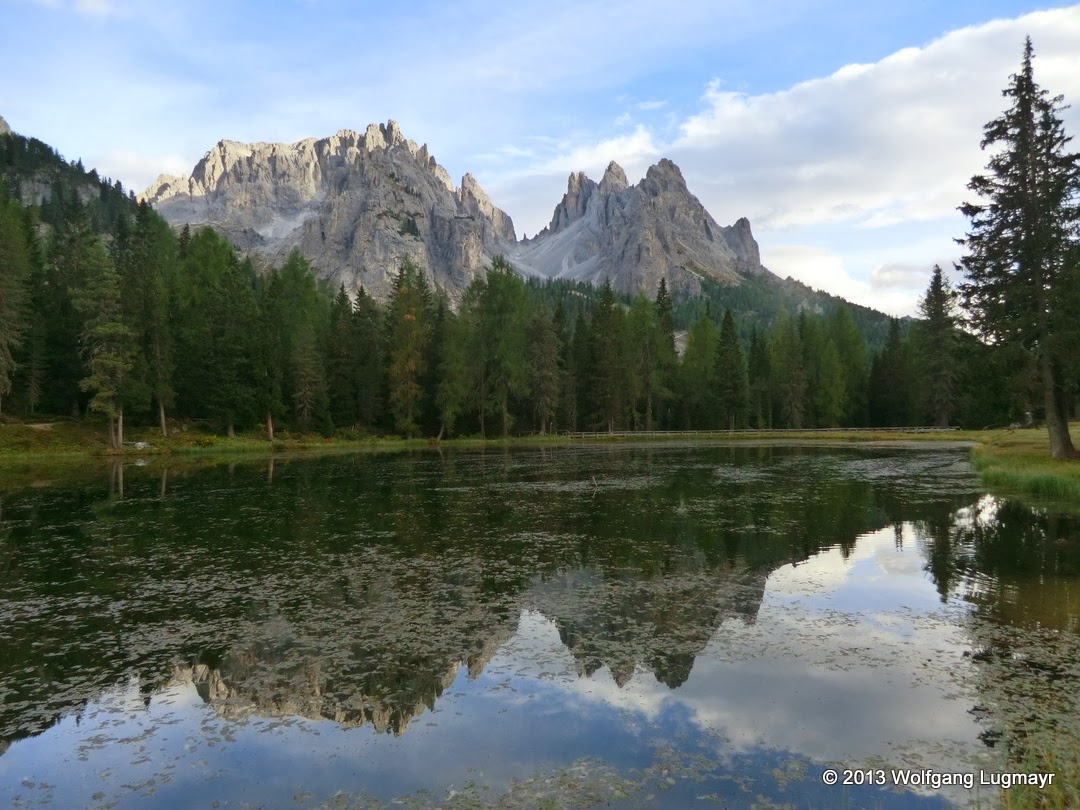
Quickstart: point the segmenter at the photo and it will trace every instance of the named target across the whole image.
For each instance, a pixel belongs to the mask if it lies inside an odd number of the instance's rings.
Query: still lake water
[[[991,496],[980,487],[963,450],[742,447],[680,444],[385,455],[361,454],[186,468],[128,465],[57,485],[12,491],[0,497],[0,805],[16,807],[350,807],[427,805],[734,807],[943,807],[975,800],[992,807],[997,794],[982,791],[825,786],[825,767],[999,771],[1008,740],[1035,723],[1072,723],[1080,714],[1080,523],[1073,517]]]

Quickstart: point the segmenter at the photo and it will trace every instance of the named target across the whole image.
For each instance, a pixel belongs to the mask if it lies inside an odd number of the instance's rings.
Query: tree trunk
[[[159,418],[161,434],[163,438],[167,438],[167,427],[165,409],[163,404],[159,399]]]
[[[273,422],[272,413],[268,412],[266,418],[266,425],[268,437],[268,441],[273,442],[274,440],[274,427]]]
[[[123,444],[123,411],[122,406],[118,411],[116,419],[116,430],[113,445],[114,449],[118,450],[122,450]]]
[[[539,431],[540,435],[546,435],[547,431],[547,415],[545,411],[541,417],[540,427]]]
[[[228,437],[234,437],[235,433],[234,426],[232,418],[230,418],[227,425],[227,433]]]
[[[506,397],[504,396],[501,403],[502,419],[502,434],[503,438],[508,437],[509,429],[509,415]]]
[[[436,437],[436,441],[441,441],[444,434],[445,428],[445,419],[440,424],[440,428],[438,433]]]
[[[1073,457],[1075,453],[1069,432],[1067,412],[1063,407],[1059,394],[1053,360],[1044,348],[1039,354],[1039,364],[1045,402],[1046,420],[1049,438],[1051,456],[1056,459],[1065,459]]]
[[[2,402],[3,400],[2,393],[0,393],[0,416],[2,416]]]

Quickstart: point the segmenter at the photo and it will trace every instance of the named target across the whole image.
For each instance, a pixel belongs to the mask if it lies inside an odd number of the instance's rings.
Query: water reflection
[[[197,764],[206,745],[227,752],[208,796],[228,799],[250,783],[237,761],[269,770],[284,756],[314,802],[352,784],[383,798],[422,789],[443,792],[480,765],[487,783],[502,785],[588,757],[661,780],[671,796],[753,789],[781,800],[795,787],[827,806],[838,794],[817,794],[821,762],[967,767],[984,755],[998,719],[982,710],[984,628],[1048,619],[1018,587],[1038,581],[1059,595],[1076,586],[1075,527],[1066,519],[983,498],[961,453],[656,447],[272,461],[198,470],[139,469],[110,474],[108,489],[73,486],[7,496],[0,524],[0,796],[37,796],[14,776],[36,771],[42,781],[63,780],[45,749],[100,770],[106,756],[115,758],[115,796],[143,772],[166,807],[163,763]],[[1055,628],[1076,633],[1076,603],[1066,598],[1054,606]],[[132,738],[158,747],[148,762],[118,754]],[[310,747],[312,733],[356,754],[337,766],[325,745]],[[163,729],[191,726],[187,743]],[[65,795],[83,805],[76,780]],[[693,776],[667,781],[697,762]],[[138,727],[106,734],[118,722]]]

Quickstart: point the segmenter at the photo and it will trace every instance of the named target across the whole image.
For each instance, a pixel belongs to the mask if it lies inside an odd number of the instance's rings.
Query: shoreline
[[[355,438],[284,434],[272,443],[258,435],[225,436],[192,428],[178,428],[164,440],[155,428],[134,429],[123,452],[108,448],[104,426],[73,419],[31,424],[6,420],[0,424],[0,486],[24,476],[38,478],[33,468],[43,465],[69,467],[113,461],[150,463],[169,460],[190,462],[264,458],[288,458],[343,453],[429,451],[464,449],[632,445],[673,446],[697,443],[736,446],[847,447],[914,449],[931,446],[950,449],[968,449],[972,464],[984,485],[1007,494],[1054,500],[1080,507],[1080,461],[1060,461],[1049,458],[1047,432],[1036,429],[973,431],[878,430],[698,432],[590,434],[586,436],[559,434],[513,436],[504,438],[459,437],[439,440],[434,438],[362,437]],[[1080,424],[1073,426],[1074,442],[1080,445]]]

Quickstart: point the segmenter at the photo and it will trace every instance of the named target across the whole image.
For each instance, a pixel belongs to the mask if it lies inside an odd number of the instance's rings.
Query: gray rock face
[[[0,117],[0,135],[8,134],[13,131],[1,115]]]
[[[173,226],[212,224],[243,251],[256,252],[278,263],[296,246],[321,273],[352,290],[361,285],[378,298],[386,298],[401,261],[408,257],[424,270],[431,281],[454,297],[500,253],[507,253],[516,241],[511,217],[495,207],[471,175],[466,175],[458,189],[424,146],[405,139],[395,121],[383,125],[370,124],[363,135],[345,129],[330,137],[287,144],[220,142],[197,164],[189,178],[162,176],[142,194]]]
[[[363,135],[345,129],[330,137],[286,144],[219,142],[195,167],[190,177],[161,176],[143,195],[173,226],[213,224],[241,249],[280,263],[292,248],[299,248],[319,272],[352,291],[361,285],[378,298],[386,299],[401,261],[408,257],[453,299],[501,253],[523,274],[551,278],[568,278],[598,284],[608,280],[620,291],[653,294],[664,276],[672,293],[697,294],[703,277],[736,284],[748,274],[766,274],[747,219],[721,228],[688,189],[678,166],[666,159],[651,167],[642,182],[631,187],[622,168],[612,161],[598,184],[579,171],[570,175],[566,194],[555,208],[550,224],[534,238],[517,242],[512,219],[494,205],[470,173],[464,176],[458,189],[425,147],[404,138],[396,122],[369,125]]]
[[[652,296],[664,276],[673,292],[692,294],[700,292],[700,279],[707,276],[723,283],[736,283],[749,274],[772,274],[761,265],[759,250],[745,217],[730,227],[720,227],[689,191],[679,168],[666,158],[650,168],[645,178],[636,186],[629,185],[623,169],[612,161],[599,185],[579,172],[570,175],[567,192],[555,209],[550,224],[535,237],[517,244],[510,254],[511,261],[525,273],[552,278],[566,278],[599,284],[609,279],[614,288],[631,294],[641,290]]]

